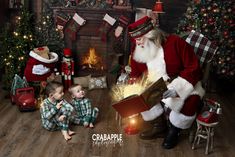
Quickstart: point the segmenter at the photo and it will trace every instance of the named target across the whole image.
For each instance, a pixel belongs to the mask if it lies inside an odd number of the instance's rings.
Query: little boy
[[[63,99],[64,94],[63,90],[63,86],[62,84],[58,82],[52,81],[47,84],[46,87],[45,91],[48,97],[44,100],[41,106],[40,110],[42,122],[42,126],[46,129],[50,131],[61,130],[62,133],[66,141],[71,139],[71,135],[75,134],[76,133],[70,130],[69,129],[69,123],[72,118],[72,114],[74,110],[73,106],[64,100]]]
[[[85,94],[84,90],[83,90],[81,85],[77,84],[75,85],[74,85],[69,88],[69,92],[71,93],[72,100],[71,104],[73,105],[75,109],[76,115],[80,121],[80,124],[82,124],[86,127],[94,128],[94,123],[98,115],[99,110],[96,107],[93,109],[92,110],[91,103],[90,99],[86,98],[85,99]]]

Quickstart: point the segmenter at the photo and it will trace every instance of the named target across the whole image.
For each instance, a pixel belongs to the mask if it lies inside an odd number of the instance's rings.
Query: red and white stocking
[[[121,15],[119,18],[119,23],[115,30],[115,37],[118,38],[120,37],[123,32],[124,32],[130,21],[129,18],[128,18],[125,16]]]
[[[106,13],[103,19],[103,21],[99,29],[98,28],[98,33],[101,38],[102,41],[106,42],[107,38],[107,36],[110,30],[115,23],[116,21],[117,20]]]
[[[85,20],[80,16],[76,13],[75,13],[72,19],[71,19],[69,24],[65,31],[71,40],[76,40],[77,33],[80,27],[85,24],[86,20]]]
[[[61,12],[57,14],[56,19],[56,25],[59,26],[57,25],[62,26],[64,27],[69,20],[71,18],[69,16],[62,12]]]

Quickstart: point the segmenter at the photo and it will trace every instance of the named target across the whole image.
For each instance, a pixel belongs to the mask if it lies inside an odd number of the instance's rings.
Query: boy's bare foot
[[[89,126],[90,128],[94,128],[94,127],[93,123],[90,123]]]
[[[63,130],[61,131],[66,141],[70,140],[72,138],[68,133],[67,131]]]
[[[74,135],[76,133],[73,131],[69,130],[68,133],[70,136]]]
[[[83,123],[84,127],[88,127],[89,123],[87,122],[85,122]]]

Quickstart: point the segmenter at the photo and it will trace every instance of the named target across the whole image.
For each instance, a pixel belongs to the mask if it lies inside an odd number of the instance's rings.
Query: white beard
[[[143,46],[137,45],[136,46],[134,53],[133,59],[137,61],[138,62],[145,63],[149,62],[156,57],[157,53],[159,48],[154,44],[154,42],[148,39],[146,39]]]

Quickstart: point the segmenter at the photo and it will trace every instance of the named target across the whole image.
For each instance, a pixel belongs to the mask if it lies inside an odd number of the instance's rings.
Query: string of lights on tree
[[[219,48],[216,56],[214,62],[214,71],[222,78],[229,79],[234,78],[235,72],[235,54],[234,50],[235,46],[234,38],[235,34],[234,28],[235,24],[234,17],[234,12],[235,8],[234,1],[228,0],[195,0],[190,3],[184,16],[180,22],[177,28],[177,34],[183,34],[190,31],[194,29],[202,33],[203,34],[216,44],[217,44]]]
[[[7,24],[4,29],[2,42],[1,49],[1,55],[0,59],[1,63],[0,66],[5,69],[5,74],[3,77],[3,82],[6,87],[10,87],[11,83],[12,80],[15,74],[17,74],[22,75],[23,73],[24,67],[25,67],[29,50],[30,50],[35,47],[35,38],[33,33],[32,16],[26,9],[22,9],[17,17],[16,15],[15,18],[14,25]],[[12,29],[13,26],[13,30]]]
[[[15,16],[15,21],[12,23],[7,23],[4,29],[1,41],[1,49],[0,47],[1,53],[0,59],[1,63],[0,66],[4,69],[5,73],[3,76],[3,81],[5,88],[11,88],[11,83],[15,74],[22,76],[28,59],[28,55],[31,50],[36,47],[44,46],[48,46],[50,50],[60,55],[64,46],[64,42],[59,31],[55,26],[53,18],[51,13],[43,13],[39,22],[35,24],[35,21],[33,21],[33,14],[29,13],[27,9],[23,8],[18,16]]]
[[[56,26],[54,22],[54,19],[51,12],[43,12],[41,16],[41,20],[36,24],[35,29],[36,29],[37,45],[38,47],[43,46],[48,46],[50,50],[51,50],[61,56],[62,50],[64,47],[64,42],[62,32],[56,28]]]

